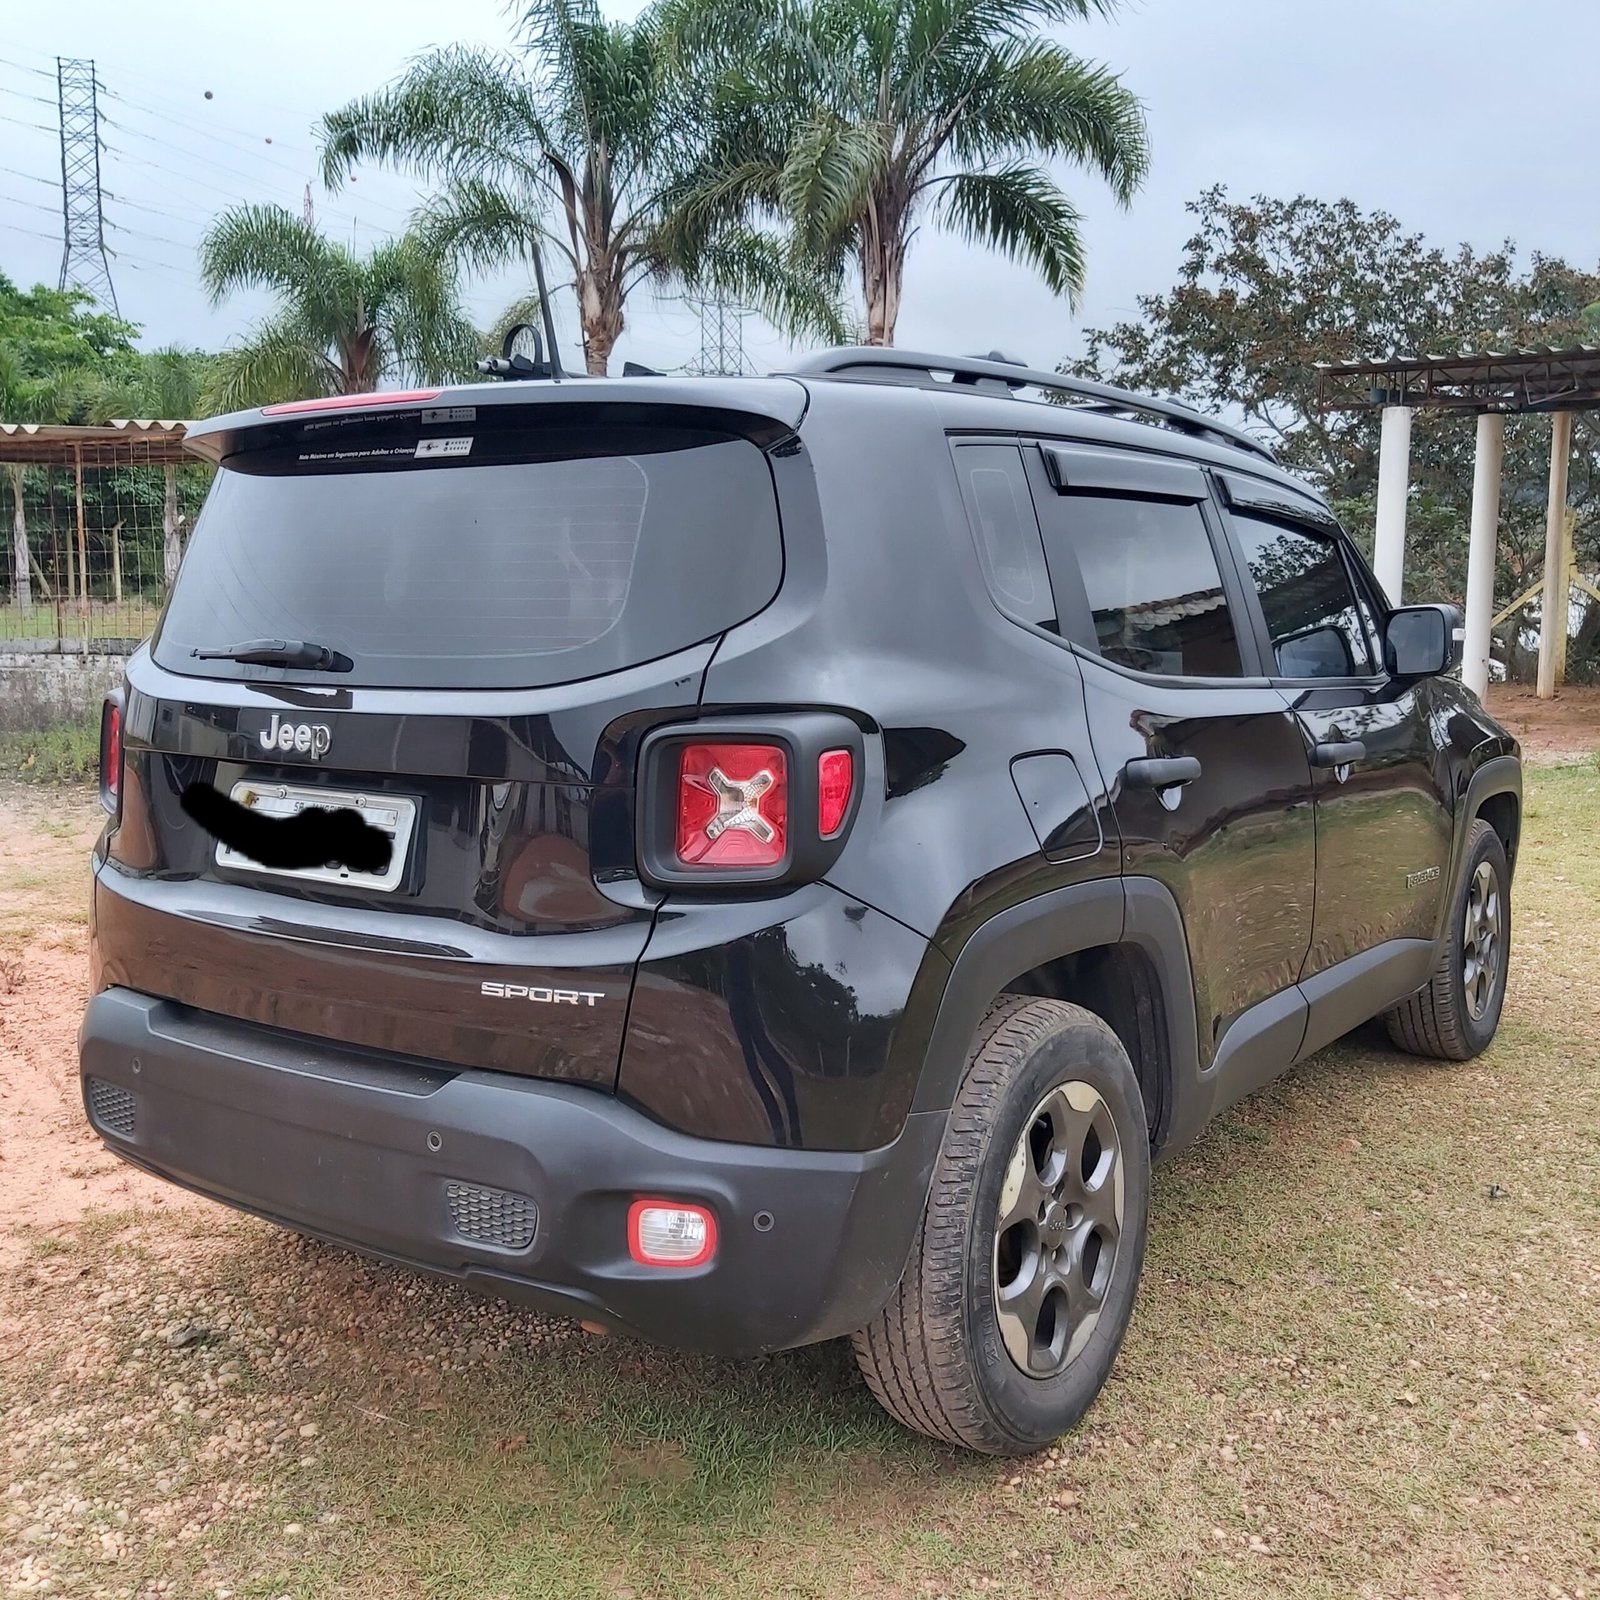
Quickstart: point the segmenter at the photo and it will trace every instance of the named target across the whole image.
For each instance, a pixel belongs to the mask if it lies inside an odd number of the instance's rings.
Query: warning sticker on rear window
[[[476,408],[472,406],[455,406],[453,407],[424,409],[421,414],[421,421],[426,424],[474,422],[476,417]]]
[[[433,457],[461,457],[469,454],[473,443],[472,436],[425,439],[418,441],[415,452],[416,458]]]

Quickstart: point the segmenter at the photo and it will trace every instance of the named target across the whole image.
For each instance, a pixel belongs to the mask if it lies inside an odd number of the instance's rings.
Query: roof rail
[[[891,347],[858,346],[829,350],[804,358],[791,369],[796,375],[841,377],[858,381],[898,383],[919,387],[967,386],[981,391],[1010,392],[1026,387],[1046,389],[1089,402],[1092,409],[1145,416],[1186,434],[1245,450],[1275,463],[1271,449],[1247,431],[1208,416],[1177,401],[1152,397],[1076,377],[1026,367],[1003,358],[953,357],[902,350]],[[948,382],[937,377],[939,373],[950,373]]]

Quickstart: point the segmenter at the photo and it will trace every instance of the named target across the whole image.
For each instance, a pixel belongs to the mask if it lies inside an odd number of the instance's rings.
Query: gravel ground
[[[750,1365],[665,1354],[486,1300],[290,1235],[149,1180],[106,1157],[81,1123],[73,1048],[84,976],[83,857],[97,825],[91,795],[0,790],[0,1593],[221,1600],[584,1597],[636,1600],[698,1595],[1168,1597],[1292,1595],[1325,1600],[1600,1600],[1600,931],[1599,774],[1572,768],[1531,781],[1512,1001],[1500,1043],[1481,1061],[1449,1070],[1396,1057],[1370,1037],[1347,1041],[1227,1116],[1199,1147],[1159,1173],[1145,1291],[1114,1379],[1084,1425],[1060,1448],[1014,1465],[963,1458],[898,1432],[872,1405],[838,1345]]]

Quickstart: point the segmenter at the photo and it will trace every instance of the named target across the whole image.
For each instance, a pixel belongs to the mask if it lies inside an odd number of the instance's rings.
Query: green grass
[[[232,1497],[190,1537],[145,1535],[115,1568],[115,1591],[169,1579],[174,1592],[383,1600],[547,1596],[666,1600],[670,1597],[1121,1596],[1153,1600],[1419,1596],[1431,1600],[1600,1594],[1600,865],[1600,766],[1533,771],[1516,895],[1512,989],[1499,1041],[1479,1061],[1451,1066],[1397,1055],[1370,1029],[1339,1043],[1223,1117],[1199,1145],[1157,1172],[1145,1282],[1126,1345],[1104,1395],[1056,1454],[1008,1464],[959,1455],[899,1431],[876,1410],[838,1344],[741,1365],[596,1338],[211,1209],[93,1221],[34,1266],[54,1272],[50,1326],[0,1371],[19,1396],[16,1437],[42,1425],[78,1463],[73,1492],[151,1529],[226,1490]],[[47,1550],[68,1593],[110,1583],[88,1532]],[[28,1505],[42,1447],[31,1442],[0,1466]],[[163,1330],[194,1323],[218,1333],[189,1349],[170,1348]],[[259,1422],[271,1444],[246,1451],[227,1430]]]
[[[53,784],[79,783],[98,780],[100,721],[97,712],[93,718],[36,732],[0,732],[0,776],[18,777],[29,782]]]

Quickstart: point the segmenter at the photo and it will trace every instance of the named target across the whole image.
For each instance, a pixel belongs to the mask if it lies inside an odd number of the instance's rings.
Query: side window
[[[986,583],[998,608],[1015,619],[1053,631],[1057,630],[1056,611],[1031,495],[1018,446],[1012,445],[961,445],[954,450],[960,487]]]
[[[1070,558],[1081,574],[1099,651],[1106,660],[1144,672],[1173,676],[1238,677],[1242,669],[1237,636],[1207,525],[1198,502],[1081,493],[1061,497],[1059,521]]]
[[[1234,510],[1233,522],[1252,580],[1260,598],[1279,674],[1299,678],[1344,678],[1370,675],[1376,670],[1372,644],[1347,564],[1336,540],[1331,534]]]

